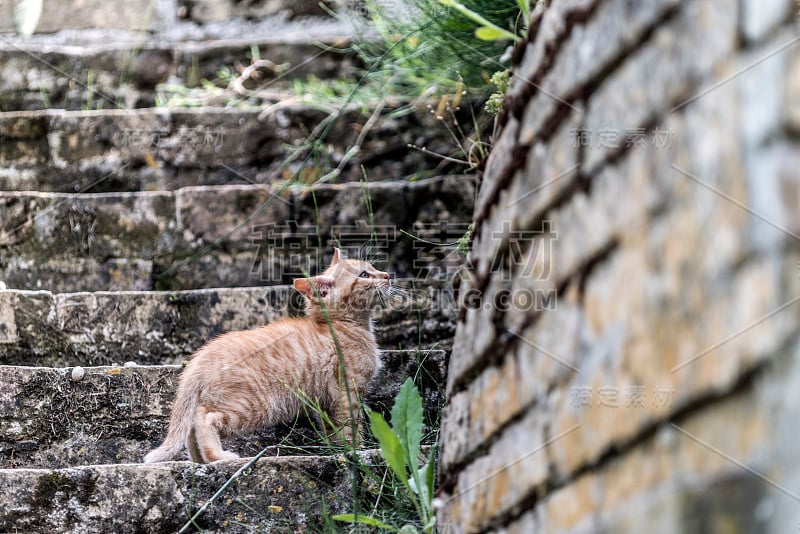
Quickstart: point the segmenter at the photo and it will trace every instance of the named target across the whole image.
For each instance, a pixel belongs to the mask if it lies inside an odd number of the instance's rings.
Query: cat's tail
[[[163,443],[144,457],[144,463],[149,463],[169,461],[179,457],[185,448],[190,442],[189,438],[194,429],[194,420],[199,394],[199,390],[192,380],[187,380],[188,376],[183,376],[172,408],[169,426],[166,437]]]

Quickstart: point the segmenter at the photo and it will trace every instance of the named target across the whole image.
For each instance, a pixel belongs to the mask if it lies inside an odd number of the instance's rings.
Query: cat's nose
[[[390,275],[388,273],[382,272],[379,276],[384,279],[390,279]]]

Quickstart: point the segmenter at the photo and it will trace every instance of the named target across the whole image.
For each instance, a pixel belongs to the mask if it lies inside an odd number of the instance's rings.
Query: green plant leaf
[[[507,32],[502,31],[498,28],[492,27],[478,27],[475,31],[476,37],[482,40],[487,41],[495,41],[507,38]]]
[[[418,464],[419,449],[422,438],[423,412],[421,396],[412,379],[408,378],[402,385],[391,410],[392,428],[400,441],[405,457],[406,464],[414,469]]]
[[[427,462],[423,467],[419,468],[416,479],[421,481],[421,485],[417,492],[422,502],[427,503],[428,499],[429,499],[428,494],[429,495],[427,483],[427,472],[430,462]]]
[[[379,412],[368,410],[371,432],[379,442],[381,450],[381,454],[397,477],[407,486],[407,474],[406,465],[403,448],[399,439]]]
[[[426,463],[419,471],[419,477],[418,477],[422,484],[423,494],[420,495],[424,506],[431,511],[431,515],[433,515],[432,502],[434,493],[435,471],[435,458],[437,445],[434,445],[431,449],[428,461]]]
[[[332,515],[331,519],[342,522],[355,523],[371,526],[394,532],[400,532],[400,530],[395,527],[372,517],[359,515],[357,516],[351,513],[349,514]]]
[[[502,38],[506,38],[516,42],[520,41],[521,37],[501,28],[479,14],[471,10],[455,0],[438,0],[439,3],[456,10],[463,15],[481,26],[476,31],[476,35],[483,40],[493,41]],[[500,35],[500,37],[495,37],[491,39],[484,39],[478,35],[478,30],[492,30],[492,35]]]

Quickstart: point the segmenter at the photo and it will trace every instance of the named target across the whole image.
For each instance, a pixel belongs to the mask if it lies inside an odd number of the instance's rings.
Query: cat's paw
[[[235,460],[240,458],[238,454],[232,452],[226,451],[222,451],[214,458],[210,461],[220,461]]]

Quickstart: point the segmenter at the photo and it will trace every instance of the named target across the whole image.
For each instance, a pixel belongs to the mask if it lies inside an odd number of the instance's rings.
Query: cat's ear
[[[334,248],[334,251],[332,259],[330,265],[333,266],[339,263],[339,262],[341,258],[340,249],[338,248]]]
[[[293,283],[296,290],[306,297],[312,299],[315,297],[315,288],[320,297],[324,297],[328,295],[334,287],[335,279],[328,276],[321,275],[313,278],[300,278],[294,279]]]

